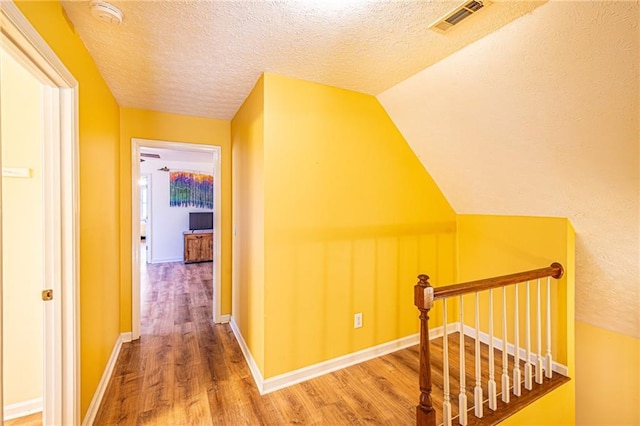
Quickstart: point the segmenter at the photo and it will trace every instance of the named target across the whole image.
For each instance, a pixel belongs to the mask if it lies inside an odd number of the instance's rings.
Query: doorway
[[[5,304],[2,330],[3,358],[4,421],[28,416],[33,419],[41,418],[43,407],[44,304],[36,296],[42,291],[44,282],[43,247],[42,243],[44,208],[42,200],[43,190],[42,138],[44,129],[41,114],[44,107],[40,82],[4,51],[0,49],[0,110],[2,114],[2,198],[2,244],[5,249],[2,258],[3,300]]]
[[[14,415],[41,409],[43,425],[66,424],[79,424],[78,285],[78,163],[77,82],[62,63],[12,2],[0,2],[1,77],[6,77],[5,69],[17,66],[21,73],[36,82],[39,102],[27,109],[38,121],[38,135],[22,136],[13,133],[12,126],[18,128],[24,125],[19,117],[10,118],[9,114],[19,108],[17,101],[6,95],[11,91],[3,86],[0,127],[0,147],[3,152],[15,149],[18,153],[28,141],[36,144],[35,152],[21,152],[22,158],[12,153],[2,160],[3,171],[0,186],[11,199],[0,198],[13,205],[0,206],[3,220],[9,222],[0,228],[0,265],[5,266],[15,252],[20,250],[20,245],[7,227],[18,226],[18,231],[32,227],[37,235],[30,237],[39,241],[25,256],[32,256],[34,277],[29,280],[34,285],[28,295],[15,293],[23,281],[9,270],[0,274],[0,295],[12,294],[13,301],[0,296],[0,317],[11,313],[9,303],[28,302],[31,307],[23,315],[39,316],[40,327],[37,332],[21,319],[7,319],[5,326],[13,327],[11,332],[40,335],[32,339],[40,341],[39,350],[41,397],[40,407],[36,407],[38,398],[27,397],[26,401],[9,401]],[[15,194],[23,186],[32,186],[39,195],[40,202],[30,202],[26,212],[20,211],[21,205],[15,201]],[[4,352],[12,349],[7,346],[0,351],[0,374],[3,384],[0,388],[0,418],[4,418],[5,396],[3,379],[12,380],[3,374]],[[32,366],[21,366],[22,371]]]
[[[132,241],[132,339],[138,339],[140,335],[140,311],[141,297],[140,293],[141,275],[141,218],[140,209],[141,175],[141,159],[147,159],[141,156],[141,152],[153,150],[167,150],[186,156],[190,153],[208,156],[212,161],[213,189],[213,270],[212,275],[213,295],[212,322],[222,322],[220,290],[221,276],[221,214],[222,210],[221,199],[221,150],[219,146],[142,139],[133,138],[131,143],[132,149],[131,173],[132,177],[132,231],[131,235]],[[159,250],[164,246],[156,244],[151,246],[151,262],[174,261],[182,261],[182,255],[178,259],[175,254],[166,254]],[[158,239],[154,237],[154,229],[158,216],[152,206],[149,210],[151,219],[146,230],[146,237],[157,243]],[[182,247],[182,232],[188,229],[184,227],[173,231],[174,244]],[[151,198],[159,188],[152,175],[149,184]],[[165,165],[157,170],[169,173],[171,169]]]

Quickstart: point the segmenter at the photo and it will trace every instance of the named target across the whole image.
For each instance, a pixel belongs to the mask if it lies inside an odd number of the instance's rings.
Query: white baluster
[[[443,365],[444,392],[443,413],[443,424],[446,426],[451,426],[451,413],[450,394],[449,375],[448,344],[447,321],[447,301],[445,298],[443,301]]]
[[[551,379],[553,374],[552,369],[552,362],[553,362],[551,350],[551,281],[550,277],[547,277],[547,285],[546,306],[547,304],[546,313],[546,336],[547,340],[546,357],[546,377]]]
[[[494,340],[493,321],[493,289],[489,289],[489,294],[489,363],[489,369],[488,392],[488,404],[490,409],[495,411],[497,408],[497,395],[496,384],[494,375],[495,371],[494,364],[494,345],[493,338]]]
[[[528,391],[532,389],[532,375],[531,352],[531,343],[530,304],[530,285],[528,280],[526,283],[526,326],[526,356],[524,368],[525,383],[525,387]]]
[[[510,403],[510,379],[508,369],[508,350],[507,327],[507,295],[506,286],[503,287],[502,302],[502,333],[503,337],[502,360],[502,365],[503,369],[502,376],[502,401],[506,403]]]
[[[519,285],[515,284],[514,292],[515,296],[514,301],[514,348],[514,358],[513,381],[513,393],[516,397],[521,395],[521,385],[522,377],[520,368],[519,327]]]
[[[476,291],[475,298],[475,326],[476,330],[475,343],[475,374],[476,384],[474,390],[475,417],[483,418],[483,392],[481,384],[481,366],[480,343],[479,309],[479,295]]]
[[[537,310],[537,352],[536,357],[535,376],[535,380],[537,384],[543,384],[543,374],[542,345],[542,337],[541,314],[541,305],[540,282],[540,278],[537,281],[537,302],[536,306]]]
[[[460,328],[459,351],[460,367],[460,375],[459,412],[458,421],[461,426],[466,426],[468,422],[467,413],[467,405],[468,405],[466,392],[465,361],[465,348],[464,341],[465,337],[464,332],[464,315],[463,296],[460,296],[460,312],[459,316]]]

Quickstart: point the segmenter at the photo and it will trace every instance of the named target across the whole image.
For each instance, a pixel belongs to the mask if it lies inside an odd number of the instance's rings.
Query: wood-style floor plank
[[[141,279],[141,339],[124,345],[94,424],[99,425],[281,425],[285,424],[340,425],[348,424],[411,425],[415,424],[415,407],[418,400],[418,347],[412,347],[264,395],[259,394],[241,351],[229,326],[212,324],[212,263],[193,264],[170,263],[145,266]],[[442,339],[432,340],[433,386],[432,397],[437,414],[437,422],[441,424],[442,388]],[[451,373],[459,373],[459,334],[451,334],[449,344]],[[496,424],[505,414],[490,413],[485,403],[485,418],[480,422],[470,414],[470,424]],[[473,355],[465,360],[467,390],[470,401],[473,396]],[[453,415],[458,415],[457,400],[460,383],[452,376],[451,387]],[[501,355],[496,350],[496,381],[500,393]],[[487,371],[488,347],[482,345],[483,371]],[[473,354],[474,341],[467,337],[465,341],[465,352]],[[523,390],[520,405],[527,401],[529,392]],[[482,384],[486,395],[486,375]]]
[[[13,419],[2,422],[6,426],[42,426],[42,412],[38,412],[33,414]]]

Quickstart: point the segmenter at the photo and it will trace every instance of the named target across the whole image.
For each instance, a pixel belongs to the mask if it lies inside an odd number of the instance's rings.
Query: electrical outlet
[[[363,324],[362,319],[362,313],[356,313],[354,316],[354,328],[361,328]]]

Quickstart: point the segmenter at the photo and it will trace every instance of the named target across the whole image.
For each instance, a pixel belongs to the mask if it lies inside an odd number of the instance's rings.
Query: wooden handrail
[[[560,279],[564,274],[564,268],[560,263],[554,262],[548,267],[517,273],[496,277],[478,280],[435,288],[433,291],[435,300],[443,299],[464,294],[477,292],[524,282],[540,278],[549,277],[556,279]]]
[[[435,410],[432,403],[431,393],[432,389],[431,373],[430,347],[428,322],[429,318],[428,314],[435,300],[497,288],[545,277],[552,277],[559,280],[564,274],[564,267],[559,263],[554,262],[548,267],[491,278],[446,286],[434,289],[429,282],[429,277],[425,275],[418,275],[419,282],[414,286],[414,302],[420,313],[419,383],[420,393],[420,401],[416,409],[416,418],[418,426],[436,426]]]

